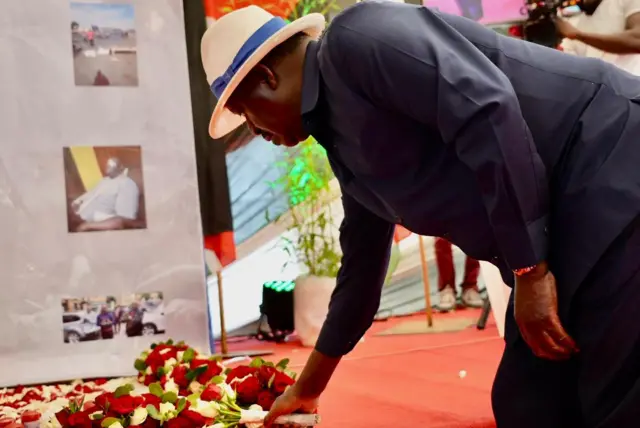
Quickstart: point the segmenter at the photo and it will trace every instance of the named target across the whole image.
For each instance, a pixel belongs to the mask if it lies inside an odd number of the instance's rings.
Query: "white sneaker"
[[[456,296],[454,291],[452,287],[447,287],[439,292],[439,299],[438,310],[442,312],[448,312],[456,308]]]
[[[463,291],[462,296],[462,302],[466,307],[473,308],[480,308],[484,306],[484,301],[480,294],[475,288],[470,288]]]

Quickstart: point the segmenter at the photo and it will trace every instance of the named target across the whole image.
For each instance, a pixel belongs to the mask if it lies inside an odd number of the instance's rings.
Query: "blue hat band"
[[[227,69],[224,74],[215,79],[211,85],[211,89],[214,95],[219,99],[231,80],[252,54],[268,39],[287,25],[286,21],[279,17],[274,17],[265,23],[248,38],[234,58],[231,64]]]

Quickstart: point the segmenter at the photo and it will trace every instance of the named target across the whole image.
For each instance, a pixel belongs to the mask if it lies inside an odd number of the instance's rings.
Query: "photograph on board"
[[[63,155],[66,191],[67,225],[69,233],[82,232],[105,231],[137,229],[146,229],[147,225],[145,205],[141,150],[140,146],[74,146],[63,148]]]
[[[166,329],[164,311],[164,301],[162,292],[152,292],[118,296],[86,297],[62,299],[62,321],[63,339],[65,343],[75,343],[88,341],[114,339],[120,337],[129,337],[148,336],[165,333]]]
[[[108,3],[84,1],[75,1],[70,3],[71,16],[70,23],[75,82],[76,86],[138,86],[137,51],[134,6],[129,3]]]

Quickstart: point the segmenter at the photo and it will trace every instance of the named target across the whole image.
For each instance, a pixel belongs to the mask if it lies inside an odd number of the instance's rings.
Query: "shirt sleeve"
[[[116,215],[123,218],[132,220],[136,218],[138,213],[139,197],[139,191],[138,187],[132,179],[128,179],[119,186],[116,201],[115,212],[116,210]]]
[[[532,266],[544,260],[547,254],[547,220],[548,186],[546,171],[521,112],[518,99],[508,77],[476,47],[434,12],[424,7],[386,3],[360,3],[340,18],[336,18],[325,36],[328,54],[346,84],[379,108],[387,109],[389,113],[409,116],[429,128],[439,130],[443,143],[454,146],[458,159],[474,172],[502,258],[512,270]],[[492,31],[477,24],[478,35],[487,40],[490,36],[481,32]],[[353,14],[355,8],[370,8],[370,13]]]
[[[322,354],[333,357],[339,357],[351,351],[371,325],[379,307],[382,288],[387,270],[394,229],[394,225],[373,214],[350,196],[344,193],[342,199],[344,210],[344,218],[340,227],[340,244],[343,252],[342,264],[337,277],[337,284],[330,301],[329,310],[315,347]]]

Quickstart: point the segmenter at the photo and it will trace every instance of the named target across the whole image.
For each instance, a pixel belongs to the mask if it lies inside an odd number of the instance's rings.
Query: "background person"
[[[114,336],[114,329],[115,319],[114,315],[106,306],[102,306],[98,315],[96,319],[96,324],[100,327],[101,331],[101,335],[102,339],[112,339]]]
[[[452,243],[443,238],[435,237],[435,254],[439,277],[438,283],[439,297],[438,309],[443,312],[447,312],[456,308],[457,301],[455,264],[454,263]],[[461,291],[461,300],[463,305],[467,307],[474,308],[482,307],[484,302],[479,292],[477,282],[480,270],[480,265],[478,261],[466,255],[465,260],[464,278],[460,285]]]
[[[561,44],[563,51],[583,57],[596,58],[609,62],[635,75],[640,75],[640,0],[584,0],[579,4],[583,13],[568,20],[557,17],[556,24],[559,33],[565,38]]]

